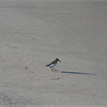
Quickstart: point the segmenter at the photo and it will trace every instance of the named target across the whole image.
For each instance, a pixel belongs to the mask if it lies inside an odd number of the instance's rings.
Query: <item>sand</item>
[[[48,1],[22,0],[0,0],[0,107],[64,107],[102,107],[107,106],[107,2],[88,2],[58,1]],[[55,68],[59,70],[59,71],[52,72],[50,68],[45,66],[47,64],[56,58],[60,58],[61,62],[59,62]]]

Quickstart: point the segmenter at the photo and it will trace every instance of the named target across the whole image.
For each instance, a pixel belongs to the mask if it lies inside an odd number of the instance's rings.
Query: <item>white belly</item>
[[[56,65],[58,63],[56,62],[55,64],[51,64],[50,67],[52,67]]]

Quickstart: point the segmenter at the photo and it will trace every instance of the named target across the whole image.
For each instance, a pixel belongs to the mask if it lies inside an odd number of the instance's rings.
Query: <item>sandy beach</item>
[[[83,2],[66,1],[57,0],[53,1],[45,0],[41,1],[31,0],[0,0],[0,107],[64,107],[107,107],[107,2],[93,2],[92,0]],[[55,58],[59,58],[61,61],[55,67],[59,71],[52,72],[50,68],[45,66],[46,65],[55,59]]]

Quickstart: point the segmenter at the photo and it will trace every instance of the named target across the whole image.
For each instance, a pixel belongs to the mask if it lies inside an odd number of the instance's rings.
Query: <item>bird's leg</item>
[[[52,67],[50,67],[52,71],[53,71]]]
[[[52,68],[56,71],[59,71],[54,68],[54,67]]]

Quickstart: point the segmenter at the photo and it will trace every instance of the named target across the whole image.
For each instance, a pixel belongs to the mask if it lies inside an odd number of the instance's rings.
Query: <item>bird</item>
[[[57,71],[59,71],[54,68],[54,67],[57,63],[58,61],[61,62],[57,57],[56,59],[47,65],[46,66],[51,68],[52,71],[55,71],[53,70]]]

